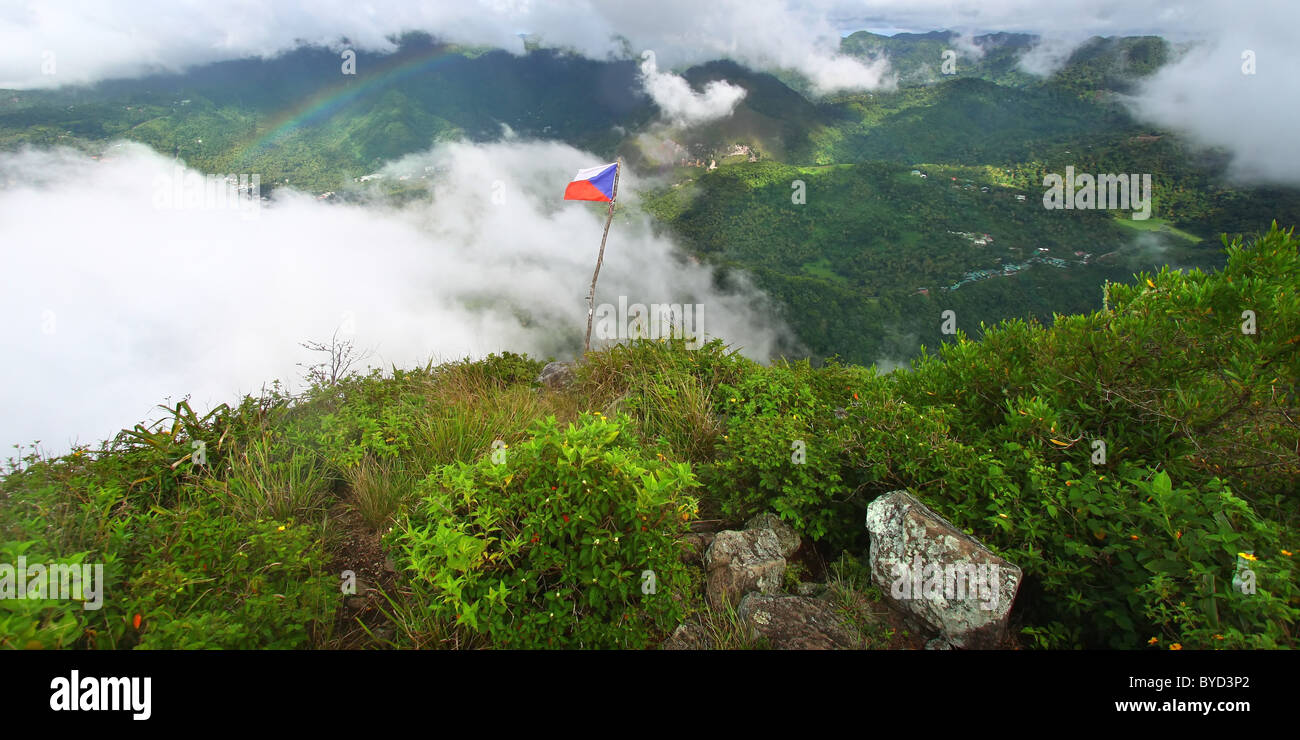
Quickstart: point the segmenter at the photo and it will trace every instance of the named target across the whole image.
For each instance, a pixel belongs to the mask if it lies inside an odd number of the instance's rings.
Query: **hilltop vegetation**
[[[300,398],[272,391],[200,417],[182,402],[167,425],[134,428],[101,446],[46,460],[32,454],[12,463],[0,486],[0,547],[5,561],[106,563],[108,581],[103,610],[89,612],[74,602],[0,600],[0,639],[6,647],[651,647],[687,616],[707,612],[677,555],[678,535],[699,518],[732,521],[770,510],[818,543],[827,558],[853,563],[864,553],[863,509],[877,495],[903,487],[1025,570],[1012,624],[1026,647],[1294,648],[1300,599],[1295,561],[1300,438],[1300,258],[1294,233],[1274,228],[1257,240],[1227,242],[1223,272],[1162,270],[1110,288],[1106,310],[1059,318],[1050,327],[1010,320],[973,341],[962,335],[902,373],[845,364],[752,363],[715,341],[693,352],[681,341],[639,341],[586,355],[567,391],[539,392],[533,381],[542,363],[517,355],[319,380]],[[345,569],[377,581],[383,609],[357,617],[339,592]],[[649,568],[659,575],[659,592],[643,594],[637,575]],[[1253,594],[1232,586],[1246,569],[1258,586]],[[795,440],[806,443],[805,463],[789,454]],[[1254,312],[1255,333],[1243,332],[1243,311]]]

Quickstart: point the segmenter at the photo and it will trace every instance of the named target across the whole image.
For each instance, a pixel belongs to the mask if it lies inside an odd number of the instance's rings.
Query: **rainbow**
[[[432,69],[461,54],[444,46],[433,48],[409,58],[399,59],[394,56],[378,57],[382,62],[364,76],[341,75],[343,80],[293,104],[289,107],[273,114],[257,127],[267,126],[265,131],[236,146],[232,152],[237,162],[245,162],[246,158],[277,145],[302,127],[327,120],[345,106],[371,91]],[[359,64],[367,63],[365,58],[359,58]]]

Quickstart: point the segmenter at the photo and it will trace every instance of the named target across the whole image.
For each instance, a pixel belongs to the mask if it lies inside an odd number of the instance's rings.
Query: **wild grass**
[[[416,472],[408,469],[404,461],[367,455],[358,465],[348,467],[343,470],[344,480],[351,494],[349,501],[371,528],[380,529],[388,525],[396,513],[413,498],[415,487],[421,476]]]
[[[228,497],[228,506],[245,519],[264,517],[277,519],[300,518],[315,518],[323,514],[328,497],[330,481],[317,454],[302,448],[287,449],[282,445],[264,437],[252,441],[229,458],[229,475],[221,485]]]
[[[662,341],[638,340],[597,353],[589,353],[578,370],[580,392],[590,408],[601,408],[611,415],[622,412],[634,417],[646,441],[661,441],[675,457],[693,462],[713,460],[715,447],[723,432],[723,422],[715,412],[718,386],[736,381],[747,361],[716,341],[696,350],[683,350],[684,340],[674,338]]]

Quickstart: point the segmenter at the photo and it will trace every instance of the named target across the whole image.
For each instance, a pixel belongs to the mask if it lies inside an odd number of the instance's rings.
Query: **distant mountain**
[[[1151,74],[1176,56],[1176,47],[1160,37],[1093,37],[1073,50],[1058,69],[1048,74],[1036,74],[1032,55],[1040,38],[1029,34],[997,33],[965,38],[952,31],[939,31],[922,34],[903,33],[888,37],[861,30],[841,40],[841,52],[861,58],[887,58],[901,86],[931,85],[948,77],[973,77],[1003,85],[1022,87],[1035,86],[1053,87],[1079,95],[1095,94],[1100,91],[1130,92],[1137,81]]]
[[[358,57],[355,76],[342,74],[339,54],[320,48],[304,48],[270,59],[250,59],[208,65],[180,74],[103,82],[93,86],[43,91],[9,91],[0,96],[0,149],[23,145],[81,144],[93,148],[95,143],[118,137],[140,141],[208,172],[261,172],[266,188],[288,179],[293,186],[315,191],[335,189],[345,180],[379,168],[385,161],[430,147],[437,140],[464,137],[475,141],[499,138],[506,127],[521,135],[563,140],[585,149],[611,153],[621,137],[619,129],[635,128],[652,118],[656,110],[637,84],[637,66],[631,61],[600,62],[550,50],[537,50],[523,56],[440,45],[425,37],[412,35],[392,56]]]
[[[1300,223],[1300,192],[1285,188],[1245,188],[1223,179],[1226,158],[1135,120],[1116,97],[1176,57],[1180,50],[1157,37],[1093,38],[1071,52],[1056,72],[1040,78],[1021,68],[1039,39],[1009,32],[961,39],[948,30],[888,37],[861,31],[842,40],[844,53],[888,60],[899,81],[897,89],[813,96],[789,70],[757,71],[724,59],[679,70],[694,90],[723,79],[747,92],[729,117],[690,127],[668,126],[642,88],[635,56],[599,61],[534,45],[526,55],[440,44],[425,36],[406,36],[396,54],[358,57],[355,75],[343,75],[338,53],[307,47],[273,58],[224,62],[174,74],[57,90],[0,93],[0,148],[63,144],[101,153],[112,138],[137,140],[209,173],[260,173],[264,193],[285,185],[308,192],[334,191],[389,162],[444,140],[492,141],[507,135],[559,140],[608,158],[618,155],[655,182],[642,204],[697,257],[751,273],[786,306],[791,324],[814,356],[840,354],[857,361],[909,356],[921,344],[938,345],[929,298],[950,287],[944,306],[961,308],[962,327],[977,334],[979,323],[1097,308],[1101,283],[1164,264],[1212,267],[1219,255],[1198,238],[1257,230],[1274,218],[1285,224]],[[1094,211],[1048,212],[1041,207],[1043,177],[1070,167],[1081,173],[1151,173],[1155,220],[1140,223]],[[791,185],[799,180],[808,188],[807,206],[791,204]],[[944,51],[956,50],[954,74],[943,74]],[[994,247],[974,246],[970,234],[990,234]],[[392,185],[399,197],[422,197],[424,191]],[[1068,267],[1028,259],[1040,255],[1069,262]],[[1026,268],[990,279],[1011,264]]]
[[[1032,35],[1000,33],[978,36],[964,43],[954,43],[961,40],[955,32],[939,31],[922,34],[903,33],[892,36],[885,36],[861,30],[841,40],[841,51],[848,55],[874,59],[882,56],[888,59],[900,85],[906,86],[935,83],[947,77],[974,77],[1006,85],[1029,85],[1037,79],[1019,69],[1020,58],[1037,40]],[[945,52],[950,50],[955,53],[952,75],[944,74]]]

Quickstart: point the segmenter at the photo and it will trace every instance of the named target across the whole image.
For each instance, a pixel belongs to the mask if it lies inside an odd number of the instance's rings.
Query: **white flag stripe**
[[[573,181],[586,180],[592,178],[610,167],[616,166],[616,162],[599,166],[580,170],[572,179]]]

